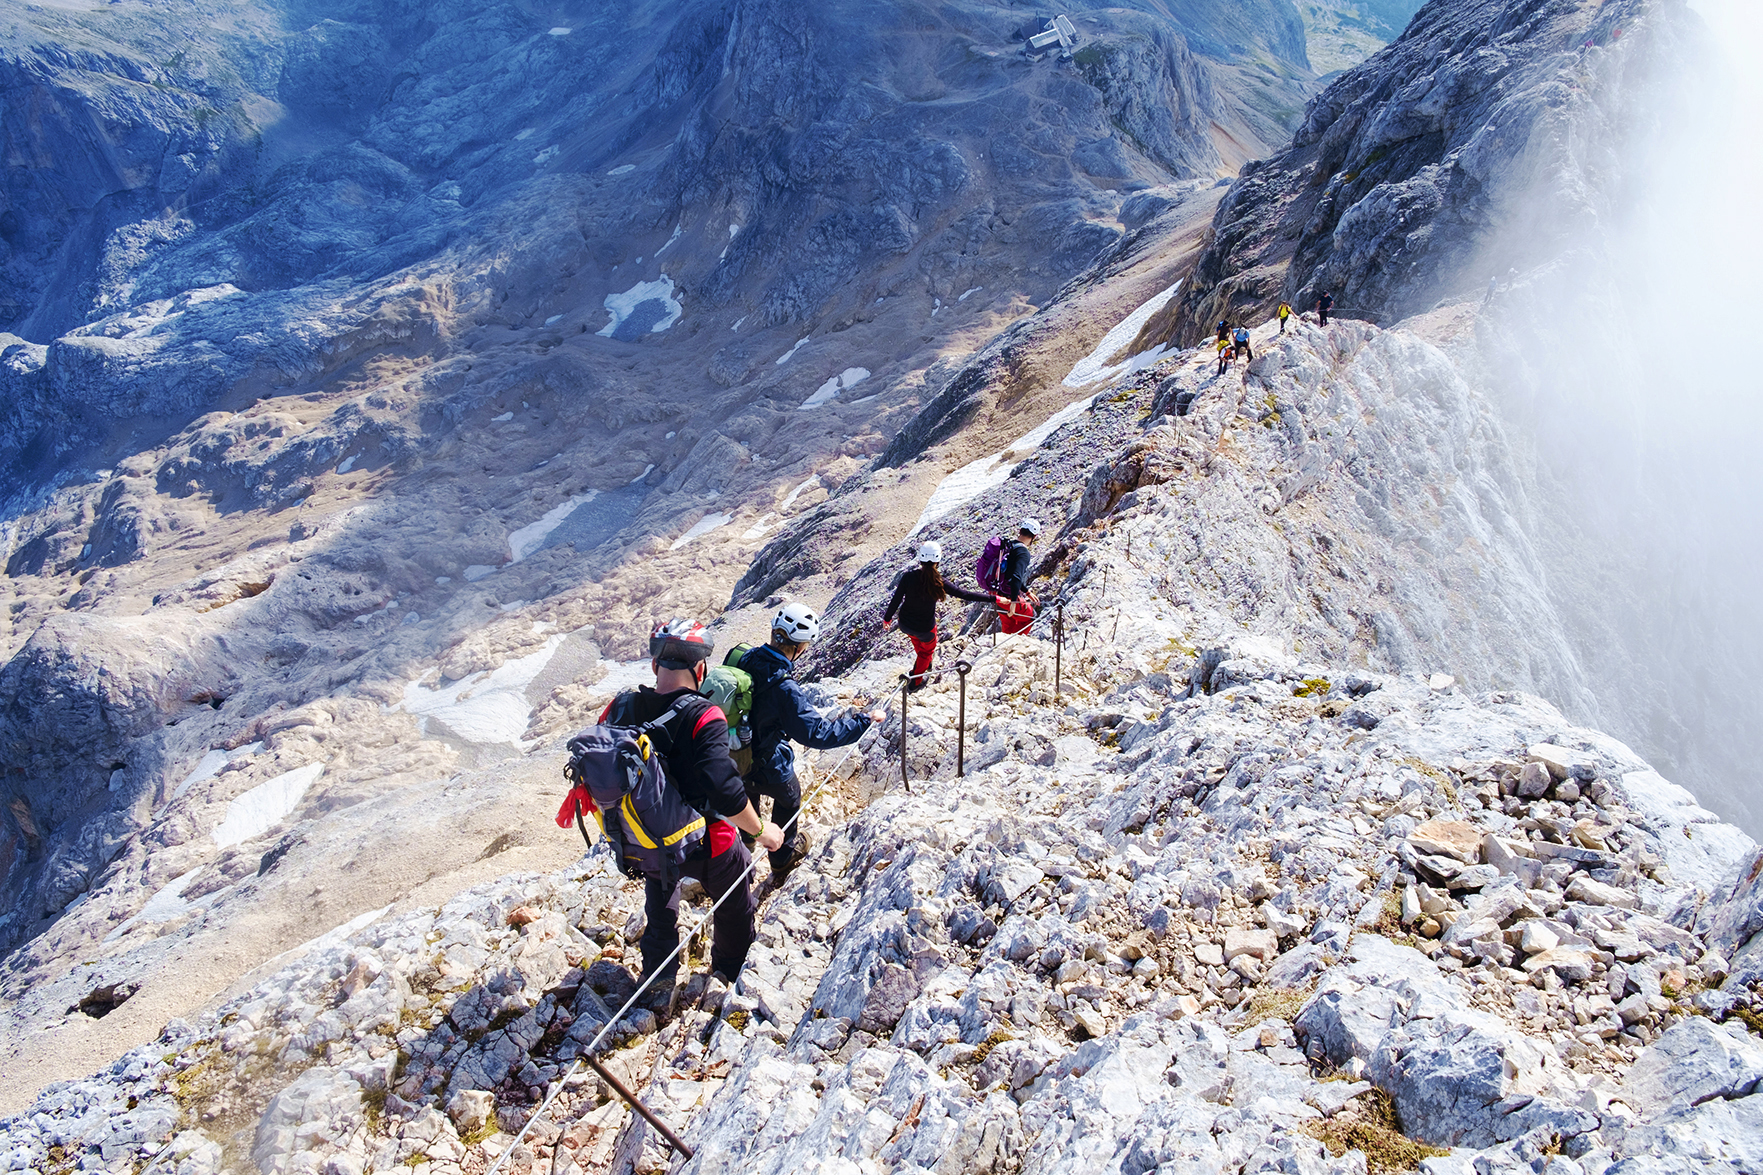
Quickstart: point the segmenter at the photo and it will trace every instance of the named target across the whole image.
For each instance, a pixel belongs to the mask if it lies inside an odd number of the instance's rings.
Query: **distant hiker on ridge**
[[[1319,295],[1317,303],[1320,325],[1324,326],[1328,325],[1328,315],[1334,306],[1334,299],[1331,293],[1324,291]]]
[[[786,603],[773,618],[770,643],[750,649],[740,660],[738,667],[751,676],[753,701],[751,713],[753,769],[745,784],[756,809],[760,795],[773,799],[772,821],[790,828],[781,847],[768,847],[772,879],[779,883],[808,854],[809,841],[799,826],[790,823],[801,807],[801,785],[795,769],[791,740],[814,749],[830,749],[853,744],[885,716],[879,709],[866,714],[853,712],[834,718],[823,717],[793,678],[793,663],[820,633],[817,615],[801,602]]]
[[[781,829],[759,817],[728,754],[728,729],[722,710],[699,692],[714,645],[701,624],[677,619],[653,628],[649,640],[656,685],[618,694],[599,718],[602,725],[639,728],[656,723],[652,740],[662,762],[665,782],[689,808],[709,819],[694,821],[705,832],[672,877],[644,872],[646,926],[641,939],[644,978],[659,974],[645,995],[645,1005],[663,1016],[670,1012],[679,958],[663,963],[678,944],[679,877],[696,878],[714,900],[734,889],[738,890],[714,915],[710,962],[713,973],[727,984],[735,982],[753,941],[756,906],[746,876],[751,857],[736,829],[756,837],[758,845],[774,852],[785,843]],[[653,827],[643,830],[656,840],[664,840],[672,830]]]
[[[910,640],[915,656],[908,688],[913,691],[923,689],[938,640],[937,606],[950,596],[973,602],[992,602],[993,596],[982,591],[966,589],[947,580],[941,571],[942,548],[936,541],[926,541],[919,548],[916,555],[918,566],[908,569],[899,576],[883,619],[883,631],[887,629],[898,611],[900,629]]]
[[[1292,308],[1288,302],[1282,300],[1278,305],[1277,314],[1279,325],[1279,334],[1285,333],[1287,322],[1293,313]]]
[[[1245,326],[1240,325],[1235,328],[1232,340],[1234,353],[1243,355],[1247,360],[1253,361],[1250,330]]]

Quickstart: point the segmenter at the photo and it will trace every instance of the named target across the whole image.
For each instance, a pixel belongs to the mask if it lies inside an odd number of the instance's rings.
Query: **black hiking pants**
[[[774,873],[781,874],[788,865],[792,851],[800,834],[799,825],[790,821],[798,815],[801,807],[801,783],[792,765],[788,776],[777,784],[761,782],[758,771],[744,781],[749,799],[757,813],[760,809],[761,796],[772,798],[772,805],[769,820],[786,831],[786,839],[778,851],[768,855]]]
[[[756,906],[747,877],[742,876],[751,859],[746,847],[737,836],[730,847],[718,856],[711,856],[707,844],[702,853],[688,858],[681,869],[684,876],[697,879],[715,902],[737,885],[740,891],[715,911],[710,966],[731,979],[736,978],[754,939]],[[646,926],[640,942],[645,976],[653,972],[679,943],[678,925],[679,885],[669,888],[660,880],[648,879],[645,884]],[[666,964],[657,985],[664,988],[674,982],[679,966],[678,956]]]

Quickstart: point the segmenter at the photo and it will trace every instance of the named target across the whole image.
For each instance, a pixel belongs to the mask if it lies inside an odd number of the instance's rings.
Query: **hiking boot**
[[[774,885],[780,884],[785,877],[806,858],[810,850],[809,838],[806,833],[798,832],[791,844],[779,852],[770,854],[771,880]]]

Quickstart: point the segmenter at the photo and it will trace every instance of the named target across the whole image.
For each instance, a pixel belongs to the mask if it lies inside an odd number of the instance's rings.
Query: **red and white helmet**
[[[705,627],[697,621],[676,618],[668,622],[657,624],[652,630],[649,640],[649,652],[662,668],[678,670],[690,669],[711,656],[714,650],[714,644]]]

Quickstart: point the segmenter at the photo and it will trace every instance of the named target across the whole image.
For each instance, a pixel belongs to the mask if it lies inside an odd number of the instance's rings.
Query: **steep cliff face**
[[[1325,290],[1334,293],[1338,313],[1389,323],[1483,291],[1488,274],[1523,269],[1585,243],[1588,226],[1610,222],[1626,193],[1624,147],[1647,131],[1657,75],[1685,68],[1697,39],[1698,24],[1682,7],[1641,0],[1600,4],[1522,0],[1496,4],[1436,0],[1420,11],[1399,40],[1338,79],[1312,101],[1290,147],[1244,173],[1220,207],[1209,244],[1170,316],[1147,329],[1192,344],[1220,317],[1266,316],[1280,298],[1307,307]]]
[[[1137,346],[1198,341],[1219,318],[1263,320],[1280,299],[1308,311],[1323,291],[1334,294],[1337,314],[1439,333],[1463,375],[1495,404],[1539,486],[1532,539],[1574,654],[1600,688],[1564,702],[1577,717],[1613,729],[1690,782],[1727,816],[1754,825],[1757,747],[1748,717],[1724,699],[1740,697],[1758,644],[1754,628],[1729,622],[1754,577],[1751,511],[1731,508],[1750,497],[1737,450],[1692,422],[1747,417],[1749,377],[1716,346],[1690,357],[1657,327],[1688,301],[1724,305],[1757,248],[1749,217],[1687,191],[1743,191],[1750,183],[1735,114],[1755,107],[1729,75],[1744,72],[1692,8],[1667,3],[1440,3],[1424,8],[1399,40],[1333,82],[1311,104],[1290,148],[1248,168],[1225,197],[1180,295],[1145,323]],[[1667,384],[1689,389],[1689,397],[1659,397]],[[1480,304],[1471,330],[1463,313]]]

